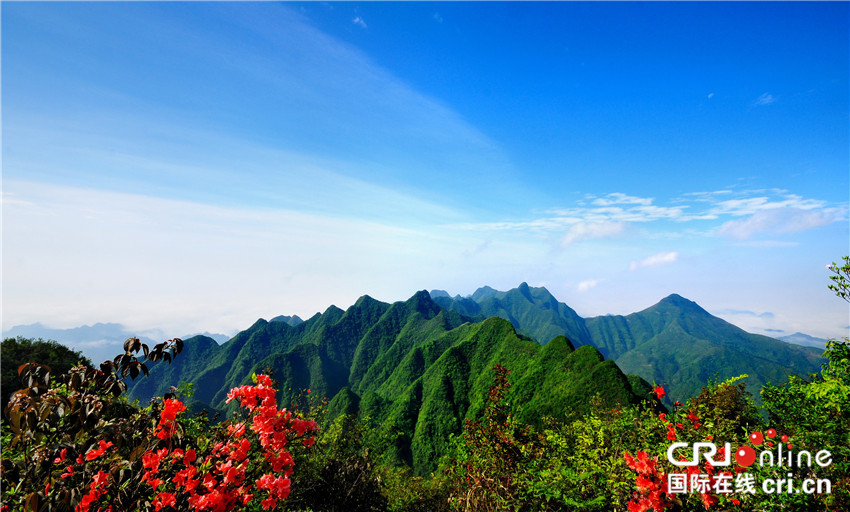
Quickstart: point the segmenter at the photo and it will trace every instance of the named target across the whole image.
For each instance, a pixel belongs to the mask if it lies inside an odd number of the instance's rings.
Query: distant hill
[[[638,377],[626,375],[591,346],[576,348],[562,335],[543,346],[517,333],[510,323],[497,317],[477,322],[464,314],[443,308],[423,290],[406,301],[387,304],[365,296],[345,311],[334,306],[294,326],[284,321],[268,322],[262,319],[221,346],[203,335],[185,340],[184,352],[170,364],[154,364],[148,379],[137,379],[129,393],[143,402],[167,391],[169,387],[185,381],[195,383],[195,408],[205,405],[224,410],[227,390],[250,381],[251,372],[270,372],[281,384],[280,399],[287,404],[308,387],[314,397],[328,396],[330,415],[359,411],[387,432],[402,432],[388,454],[399,462],[410,464],[419,475],[431,472],[448,445],[450,436],[461,431],[464,419],[479,415],[494,376],[493,368],[498,362],[511,370],[512,387],[508,397],[521,421],[538,422],[545,415],[568,420],[588,410],[591,398],[598,393],[606,406],[639,402],[650,394],[650,385]]]
[[[826,339],[814,337],[799,332],[792,334],[776,338],[782,341],[793,344],[818,348],[821,349],[825,349],[827,341]]]
[[[46,327],[39,323],[24,325],[18,325],[3,333],[4,338],[21,336],[27,338],[54,340],[74,350],[78,350],[92,361],[96,363],[113,358],[118,354],[123,352],[123,344],[126,339],[132,337],[138,337],[142,342],[151,346],[170,338],[174,338],[173,334],[167,336],[159,330],[151,329],[143,333],[131,331],[121,324],[115,323],[99,323],[66,329],[56,329]],[[202,333],[206,336],[210,337],[219,343],[226,341],[231,337],[221,334]],[[177,337],[185,338],[192,337],[198,333],[195,333]]]
[[[530,287],[524,282],[518,287],[503,293],[488,287],[480,288],[470,296],[450,298],[446,292],[433,299],[447,309],[481,317],[498,316],[511,322],[519,333],[527,335],[541,343],[546,343],[554,332],[564,333],[576,346],[593,345],[608,359],[614,360],[625,373],[632,373],[665,386],[673,399],[695,396],[709,378],[725,379],[742,374],[749,374],[747,384],[758,402],[758,390],[767,382],[784,382],[789,375],[806,375],[820,370],[822,350],[812,347],[802,347],[764,336],[749,333],[721,319],[711,315],[695,303],[675,294],[640,312],[625,316],[605,316],[583,319],[565,304],[558,301],[543,287]]]
[[[123,342],[130,337],[138,337],[145,343],[151,346],[164,340],[133,333],[126,330],[123,325],[115,323],[99,323],[66,329],[55,329],[46,327],[39,323],[15,326],[3,334],[6,337],[41,338],[47,340],[54,340],[70,348],[81,352],[92,361],[96,363],[113,358],[118,354],[123,352]]]

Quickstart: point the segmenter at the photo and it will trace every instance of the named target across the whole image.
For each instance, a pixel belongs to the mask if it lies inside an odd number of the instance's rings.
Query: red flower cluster
[[[651,509],[657,512],[662,511],[673,505],[667,494],[667,487],[666,474],[659,470],[657,459],[650,459],[648,453],[644,451],[638,451],[635,457],[630,456],[627,451],[624,456],[629,467],[638,473],[636,481],[638,491],[627,505],[628,512],[645,512]]]
[[[692,425],[695,430],[700,428],[701,424],[698,417],[692,412],[691,410],[686,418],[692,422]]]
[[[235,388],[228,395],[228,402],[235,397],[250,412],[247,419],[227,424],[216,434],[226,436],[223,441],[215,442],[215,437],[199,444],[197,449],[187,449],[185,440],[176,439],[185,448],[172,448],[173,438],[179,423],[178,416],[187,409],[180,400],[170,399],[164,401],[158,424],[153,433],[153,447],[141,455],[143,470],[141,481],[150,486],[152,497],[149,502],[155,510],[182,510],[224,512],[244,509],[258,494],[262,499],[260,506],[266,510],[276,508],[278,501],[288,498],[294,461],[286,446],[291,439],[302,438],[303,445],[313,445],[312,433],[319,429],[316,423],[299,418],[284,409],[278,411],[272,379],[262,374],[255,378],[258,385]],[[98,471],[88,486],[88,491],[76,506],[75,512],[112,512],[112,506],[97,508],[98,503],[112,500],[114,483],[108,472]],[[86,473],[85,463],[98,460],[114,444],[101,440],[86,452],[77,456],[75,464],[68,465],[61,476],[62,480]],[[63,448],[54,460],[54,464],[67,464],[68,450]],[[89,466],[88,471],[94,472],[97,468]],[[44,494],[52,489],[49,483]]]
[[[82,499],[75,509],[75,512],[87,512],[92,504],[101,498],[104,494],[109,481],[109,474],[102,471],[99,471],[94,477],[89,487],[89,491]],[[112,510],[110,506],[108,510]]]
[[[661,469],[657,458],[652,460],[646,452],[641,451],[633,458],[627,451],[624,456],[629,467],[638,473],[636,484],[638,491],[627,505],[628,512],[645,512],[651,510],[658,512],[674,505],[681,505],[680,499],[673,495],[667,494],[667,474]],[[706,484],[700,487],[699,497],[703,507],[707,509],[719,503],[722,495],[716,494],[716,487],[721,478],[728,484],[731,473],[727,471],[720,471],[707,461],[702,465],[688,466],[680,470],[684,475],[687,482],[692,482],[701,475],[708,476],[701,481]],[[680,414],[676,411],[672,419],[667,417],[667,413],[660,413],[658,417],[667,430],[667,440],[676,441],[680,430],[684,429],[683,423],[677,422]],[[690,422],[694,430],[698,430],[702,425],[698,417],[692,409],[684,418]],[[751,438],[755,444],[761,442],[761,433],[756,432]],[[725,447],[718,447],[717,457],[723,458]],[[660,398],[664,396],[664,390],[660,386],[655,389]],[[740,505],[740,500],[728,497],[728,501],[736,505]],[[705,439],[713,441],[715,436],[706,433]],[[683,405],[678,401],[674,403],[677,407]],[[743,468],[739,467],[734,471],[741,472]],[[687,459],[683,456],[679,459],[683,461]]]
[[[250,419],[226,425],[227,441],[214,443],[207,456],[199,457],[196,450],[162,448],[145,452],[141,458],[145,472],[142,478],[157,493],[153,501],[155,510],[185,508],[195,511],[223,512],[242,508],[252,501],[257,491],[263,491],[264,496],[260,504],[266,510],[275,508],[277,501],[288,498],[294,461],[286,446],[290,439],[302,437],[319,429],[316,423],[293,416],[289,411],[277,409],[276,392],[271,379],[263,374],[255,377],[257,385],[235,388],[228,393],[227,403],[235,398],[249,411]],[[178,414],[187,408],[178,400],[166,400],[155,435],[161,439],[169,439],[176,428]],[[258,443],[263,459],[269,466],[271,471],[261,473],[259,478],[249,476],[250,464],[259,463],[249,456]],[[306,445],[312,445],[314,440],[310,437],[301,441]],[[247,435],[248,430],[256,435],[254,443]],[[245,428],[250,421],[250,429]]]
[[[161,413],[160,420],[160,424],[156,429],[155,434],[158,438],[163,440],[171,438],[174,432],[176,416],[181,412],[185,411],[186,407],[179,400],[173,399],[166,399],[164,402],[164,407]]]
[[[667,435],[667,439],[674,442],[677,438],[675,431],[675,427],[682,428],[682,424],[673,424],[670,420],[666,419],[666,413],[660,413],[659,417],[666,425],[668,429]]]

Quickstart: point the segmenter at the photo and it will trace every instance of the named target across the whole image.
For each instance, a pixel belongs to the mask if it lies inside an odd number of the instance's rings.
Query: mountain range
[[[138,379],[130,389],[130,397],[143,401],[166,392],[170,386],[185,381],[195,384],[193,410],[202,407],[224,410],[227,390],[249,382],[251,373],[271,373],[281,384],[282,403],[303,399],[302,390],[309,389],[312,396],[329,398],[327,409],[330,416],[358,411],[395,440],[385,455],[393,461],[410,465],[419,474],[429,474],[446,451],[451,436],[460,432],[465,419],[477,417],[483,410],[496,363],[509,368],[512,387],[507,397],[520,421],[537,423],[545,416],[568,420],[589,411],[591,397],[598,395],[604,407],[638,403],[650,396],[651,386],[641,378],[627,375],[591,345],[576,348],[565,336],[556,336],[544,346],[516,332],[511,323],[496,316],[479,321],[437,304],[425,290],[400,303],[386,304],[365,295],[345,311],[333,306],[301,323],[260,320],[222,345],[203,335],[185,340],[183,353],[170,364],[155,364],[148,379]]]
[[[644,310],[626,316],[609,315],[583,319],[565,304],[558,301],[544,287],[531,287],[524,283],[504,293],[485,286],[468,297],[451,297],[445,291],[437,290],[432,293],[434,300],[444,308],[478,318],[496,316],[509,320],[518,332],[544,344],[555,333],[564,334],[575,346],[594,345],[606,359],[613,359],[624,372],[638,375],[647,380],[665,386],[670,399],[682,401],[697,394],[709,379],[722,380],[744,374],[748,375],[746,382],[758,404],[758,391],[767,382],[782,383],[791,375],[805,375],[818,372],[823,361],[821,348],[791,344],[766,336],[749,333],[709,313],[694,302],[675,294]]]

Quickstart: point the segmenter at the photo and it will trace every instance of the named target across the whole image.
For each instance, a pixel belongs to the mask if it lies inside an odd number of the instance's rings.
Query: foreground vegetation
[[[660,404],[667,391],[657,385],[642,403],[613,406],[600,394],[586,394],[587,411],[577,418],[558,417],[529,421],[513,398],[511,371],[499,364],[491,368],[493,378],[480,415],[465,421],[461,434],[452,436],[433,473],[418,477],[393,456],[398,433],[376,428],[369,417],[328,414],[328,403],[305,390],[288,410],[278,408],[276,383],[268,375],[255,375],[251,384],[233,387],[226,396],[238,411],[220,423],[186,409],[192,386],[176,389],[144,407],[126,400],[124,380],[147,374],[149,363],[170,362],[183,348],[177,339],[150,348],[128,339],[125,353],[97,368],[81,364],[58,376],[43,364],[31,363],[20,367],[23,389],[12,396],[2,428],[2,510],[125,510],[464,511],[587,510],[592,511],[707,510],[850,510],[850,340],[830,341],[821,373],[762,388],[762,410],[757,409],[739,378],[707,383],[695,398],[666,397],[673,405],[668,411]],[[713,462],[700,458],[697,466],[679,466],[667,459],[671,443],[688,444],[672,452],[677,463],[689,457],[692,443],[709,442],[735,451],[717,454]],[[747,460],[748,453],[778,452],[812,453],[817,463],[794,457],[791,464]],[[841,267],[833,266],[833,291],[847,301],[850,258]],[[670,474],[684,474],[692,484],[690,492],[675,492]],[[807,480],[820,485],[811,492],[788,492],[788,480],[798,489]],[[786,482],[784,490],[765,484]]]

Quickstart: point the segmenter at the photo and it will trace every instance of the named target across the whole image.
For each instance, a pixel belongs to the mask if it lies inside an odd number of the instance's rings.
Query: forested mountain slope
[[[675,294],[662,299],[659,303],[642,311],[625,316],[605,316],[583,319],[565,304],[559,302],[543,287],[530,287],[524,282],[518,287],[503,293],[488,287],[481,288],[469,297],[450,297],[446,292],[434,291],[435,300],[445,308],[469,315],[496,316],[509,320],[520,333],[530,336],[540,343],[546,343],[554,330],[560,329],[576,345],[592,344],[608,359],[614,360],[622,370],[664,385],[673,397],[683,399],[696,395],[710,378],[724,379],[744,374],[749,375],[747,383],[758,401],[758,391],[765,382],[782,383],[791,375],[805,375],[819,371],[823,360],[819,349],[791,344],[765,336],[748,333],[724,320],[713,316],[695,303]]]
[[[431,472],[448,445],[450,435],[460,433],[464,419],[481,413],[497,362],[511,370],[512,389],[508,397],[522,421],[537,422],[545,415],[563,419],[573,418],[589,409],[590,399],[598,393],[606,406],[638,402],[649,395],[649,384],[636,377],[625,376],[612,361],[606,361],[595,347],[585,346],[576,350],[563,335],[544,346],[516,333],[511,323],[496,317],[477,322],[459,312],[442,308],[423,290],[404,302],[386,304],[364,295],[345,312],[333,306],[301,323],[259,321],[221,346],[206,337],[185,339],[184,351],[170,364],[155,364],[148,379],[139,379],[131,389],[131,396],[144,400],[167,392],[170,386],[185,382],[195,383],[195,408],[204,405],[223,410],[228,389],[249,382],[251,373],[271,373],[280,383],[283,404],[308,387],[315,396],[328,396],[330,414],[359,411],[387,432],[401,433],[387,454],[397,461],[410,464],[420,474]]]

